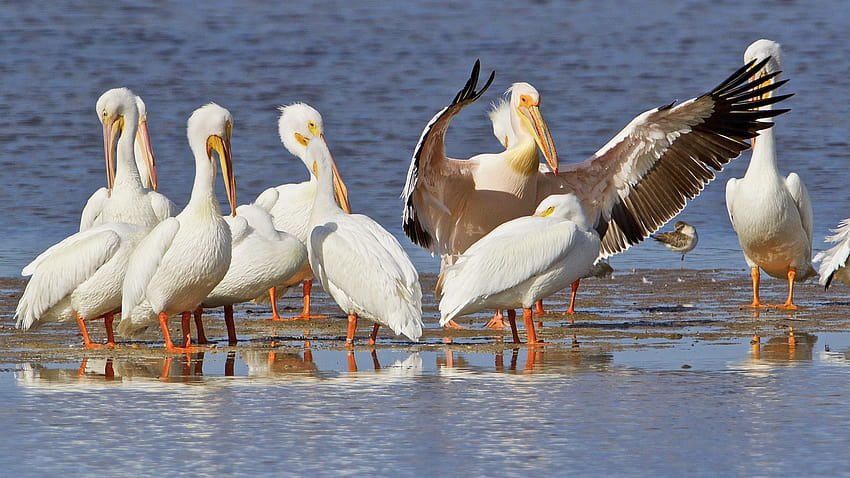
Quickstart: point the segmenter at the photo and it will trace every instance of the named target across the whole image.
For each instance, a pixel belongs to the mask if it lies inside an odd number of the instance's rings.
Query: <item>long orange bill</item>
[[[139,124],[138,132],[138,136],[141,141],[143,152],[150,179],[151,187],[153,191],[157,191],[158,185],[157,173],[155,159],[152,149],[146,120],[142,120]]]
[[[123,122],[121,119],[114,121],[108,121],[103,124],[103,130],[104,152],[106,166],[107,184],[108,193],[110,196],[114,187],[115,177],[115,166],[117,150],[117,140],[122,128]]]
[[[558,174],[558,156],[547,124],[543,118],[537,106],[533,105],[524,109],[523,111],[530,122],[533,130],[535,140],[545,159],[550,169],[554,174]]]

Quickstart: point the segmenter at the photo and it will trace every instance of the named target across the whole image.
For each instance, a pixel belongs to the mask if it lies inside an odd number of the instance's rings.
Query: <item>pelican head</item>
[[[309,170],[313,165],[306,163],[306,151],[309,141],[313,138],[323,134],[323,123],[322,118],[318,111],[304,103],[296,103],[279,108],[281,114],[278,123],[278,129],[281,141],[289,152],[305,162]]]
[[[586,218],[581,203],[575,194],[569,193],[548,196],[538,205],[533,216],[544,217],[551,217],[569,220],[577,224],[583,229],[590,229],[590,225]]]
[[[232,116],[228,110],[214,103],[210,103],[195,110],[188,120],[187,128],[190,145],[203,138],[205,145],[206,157],[210,162],[214,177],[216,168],[213,153],[217,153],[221,166],[226,192],[231,210],[231,216],[236,216],[236,189],[235,178],[232,165],[231,146]]]
[[[118,139],[127,124],[135,124],[138,119],[138,111],[135,100],[136,96],[127,88],[115,88],[107,91],[101,95],[96,104],[96,112],[103,127],[104,152],[106,164],[107,182],[107,188],[110,195],[114,186],[115,178],[115,164]]]
[[[523,128],[531,134],[549,166],[556,175],[558,171],[558,157],[548,127],[539,110],[540,98],[538,91],[528,83],[521,82],[513,84],[509,90],[510,94],[510,103],[512,110],[516,112]],[[517,123],[513,122],[515,132],[519,131]]]
[[[318,111],[304,103],[295,103],[290,105],[279,108],[281,114],[278,123],[279,134],[282,142],[288,151],[299,158],[311,172],[313,176],[317,176],[317,166],[314,160],[308,160],[307,147],[311,140],[318,137],[324,138],[322,117]],[[350,213],[347,189],[338,172],[335,162],[331,161],[335,196],[339,205],[345,212]]]
[[[774,41],[765,39],[761,39],[752,43],[746,50],[744,54],[744,64],[754,61],[761,61],[770,56],[770,59],[760,73],[763,77],[763,75],[781,71],[781,48],[780,44]]]
[[[144,186],[156,191],[158,186],[157,174],[155,160],[152,149],[147,126],[146,105],[140,96],[135,97],[138,113],[138,128],[136,138],[136,146],[137,146],[135,158],[138,170],[142,178],[142,182]],[[143,174],[146,169],[147,175]]]

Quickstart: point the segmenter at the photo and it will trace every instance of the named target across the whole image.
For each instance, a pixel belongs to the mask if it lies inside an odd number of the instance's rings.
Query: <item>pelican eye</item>
[[[306,137],[297,132],[293,134],[297,142],[304,146],[307,146],[310,140]]]
[[[533,103],[532,98],[528,95],[524,94],[520,96],[520,105],[525,106],[531,106]]]
[[[318,128],[315,122],[313,121],[309,121],[307,125],[309,130],[311,134],[316,135],[318,135]]]
[[[554,206],[550,206],[544,211],[540,214],[543,217],[547,217],[552,214],[555,210],[555,208]]]

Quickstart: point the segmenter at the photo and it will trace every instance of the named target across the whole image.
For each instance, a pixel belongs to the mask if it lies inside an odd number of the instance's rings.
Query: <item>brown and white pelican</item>
[[[578,197],[587,218],[597,230],[601,238],[600,259],[626,250],[649,236],[682,210],[688,200],[696,196],[723,166],[750,146],[744,141],[755,136],[759,130],[770,127],[772,123],[760,120],[775,116],[788,110],[764,110],[759,108],[782,100],[788,96],[761,97],[784,83],[763,84],[777,73],[752,81],[748,80],[765,66],[766,61],[750,62],[709,92],[679,104],[672,103],[642,113],[589,159],[551,172],[541,173],[536,163],[525,170],[537,193],[534,203],[552,194],[572,193]],[[477,161],[458,161],[446,157],[444,139],[449,122],[464,107],[479,98],[483,91],[475,91],[479,69],[476,63],[472,76],[450,105],[441,110],[428,124],[414,152],[402,197],[404,201],[403,228],[413,242],[445,257],[459,252],[459,236],[469,239],[473,233],[483,235],[492,223],[492,209],[508,210],[508,204],[523,210],[528,199],[508,194],[492,194],[499,176],[483,177]],[[523,125],[536,124],[525,114],[529,100],[511,106]],[[521,146],[517,144],[499,155],[503,161],[512,156],[510,150]],[[490,207],[477,207],[489,197]]]

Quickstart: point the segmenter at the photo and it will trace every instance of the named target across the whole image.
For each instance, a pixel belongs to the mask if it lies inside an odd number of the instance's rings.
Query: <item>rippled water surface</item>
[[[476,57],[498,74],[488,95],[456,118],[448,135],[448,152],[457,158],[497,149],[485,111],[513,81],[528,81],[537,87],[562,163],[584,160],[641,111],[705,92],[738,67],[747,44],[763,36],[783,43],[791,112],[778,119],[777,135],[780,170],[800,173],[815,204],[815,250],[830,227],[848,215],[848,127],[850,18],[844,2],[615,2],[345,2],[13,2],[0,9],[0,167],[4,184],[0,191],[0,278],[13,276],[40,251],[74,231],[84,202],[104,181],[101,130],[93,109],[97,97],[109,87],[128,86],[145,98],[162,193],[184,205],[193,175],[184,121],[196,106],[215,100],[234,115],[233,145],[239,202],[249,202],[266,187],[305,179],[304,167],[283,149],[277,136],[277,105],[305,100],[323,113],[327,138],[350,190],[353,209],[371,215],[401,239],[420,271],[433,272],[438,263],[401,236],[399,195],[412,150],[425,123],[461,88]],[[835,475],[847,472],[849,336],[835,332],[819,334],[792,351],[780,341],[753,348],[740,337],[727,341],[663,341],[656,347],[611,350],[592,346],[576,350],[468,352],[431,345],[420,349],[382,348],[376,354],[320,349],[309,352],[207,352],[203,357],[145,358],[5,364],[0,373],[0,462],[4,475],[282,475],[286,474],[517,475],[528,472],[635,475]],[[684,266],[696,269],[736,269],[745,267],[723,205],[725,180],[744,175],[746,153],[679,216],[697,226],[701,241]],[[679,259],[654,244],[644,244],[612,259],[615,269],[679,267]],[[627,292],[612,298],[630,304]]]

